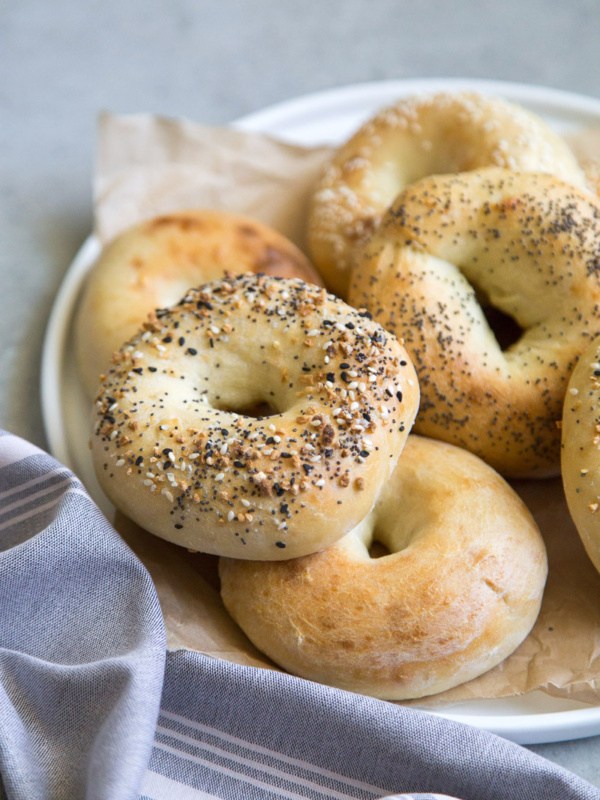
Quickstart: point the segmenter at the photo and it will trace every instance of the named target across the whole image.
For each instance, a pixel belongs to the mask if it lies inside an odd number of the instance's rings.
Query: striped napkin
[[[426,713],[322,686],[274,671],[243,667],[187,651],[165,653],[164,625],[154,587],[146,571],[96,507],[77,478],[54,459],[15,436],[0,431],[0,796],[1,800],[279,800],[380,799],[430,800],[448,796],[465,800],[600,800],[600,791],[578,777],[515,744],[479,730]]]

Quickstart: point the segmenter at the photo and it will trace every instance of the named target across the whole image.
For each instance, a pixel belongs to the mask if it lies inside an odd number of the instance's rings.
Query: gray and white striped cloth
[[[276,800],[376,800],[383,797],[426,800],[443,795],[472,800],[600,800],[600,791],[574,775],[512,743],[479,730],[418,711],[321,686],[273,671],[245,668],[184,650],[165,654],[165,633],[159,605],[149,575],[95,506],[76,477],[49,456],[15,436],[0,432],[0,799],[5,800]]]

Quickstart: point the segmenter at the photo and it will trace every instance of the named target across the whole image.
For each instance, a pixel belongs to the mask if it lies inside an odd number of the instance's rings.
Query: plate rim
[[[463,90],[504,96],[516,102],[544,103],[555,106],[563,112],[567,111],[598,115],[600,120],[600,98],[556,88],[512,81],[453,77],[449,78],[416,78],[362,82],[334,87],[277,102],[242,116],[231,122],[231,126],[247,131],[264,132],[266,127],[281,123],[282,119],[317,111],[325,107],[330,108],[332,101],[337,105],[347,101],[372,101],[373,97],[380,96],[383,103],[389,103],[391,94],[397,92],[398,96],[434,92]]]
[[[503,96],[516,102],[545,103],[555,107],[563,113],[574,112],[596,116],[600,126],[600,99],[564,90],[524,83],[463,78],[417,78],[366,82],[340,86],[310,93],[269,105],[232,121],[230,125],[240,130],[260,132],[286,139],[278,133],[274,135],[269,128],[287,125],[286,120],[344,104],[366,103],[374,108],[376,99],[387,105],[397,96],[435,91],[469,90]],[[54,299],[46,327],[41,359],[40,386],[42,421],[50,453],[69,468],[72,463],[62,406],[61,390],[66,349],[74,312],[83,281],[101,250],[99,239],[92,233],[83,243],[64,275]],[[452,705],[442,709],[430,708],[418,710],[489,731],[520,744],[538,744],[579,739],[600,735],[600,705],[568,710],[518,714],[474,714],[453,712]]]

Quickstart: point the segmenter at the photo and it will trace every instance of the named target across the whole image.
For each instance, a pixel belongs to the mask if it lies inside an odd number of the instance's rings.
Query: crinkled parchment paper
[[[248,214],[270,224],[303,248],[306,208],[312,185],[331,150],[327,148],[303,148],[276,141],[266,136],[144,115],[120,117],[103,114],[100,120],[95,191],[97,233],[104,242],[136,221],[187,206],[217,208]],[[539,619],[526,641],[498,667],[470,682],[419,704],[505,697],[541,689],[555,696],[595,704],[600,702],[600,577],[588,559],[569,516],[559,479],[513,484],[535,516],[545,539],[549,557],[549,576]],[[241,664],[275,668],[273,664],[254,648],[229,617],[218,596],[217,558],[193,553],[153,537],[117,513],[114,524],[149,569],[158,590],[167,627],[169,648],[188,648]]]

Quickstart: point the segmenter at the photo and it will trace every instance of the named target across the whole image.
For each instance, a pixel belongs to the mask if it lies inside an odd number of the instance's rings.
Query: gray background
[[[96,118],[100,109],[123,113],[143,111],[183,117],[210,124],[224,123],[261,107],[310,92],[357,82],[422,77],[470,77],[523,82],[573,91],[600,98],[600,4],[589,0],[556,1],[528,0],[483,1],[327,0],[300,2],[288,0],[219,0],[215,2],[161,0],[0,0],[0,387],[0,426],[44,446],[39,396],[40,357],[47,317],[65,271],[91,227],[91,188]],[[532,747],[600,787],[600,736],[579,741]]]

